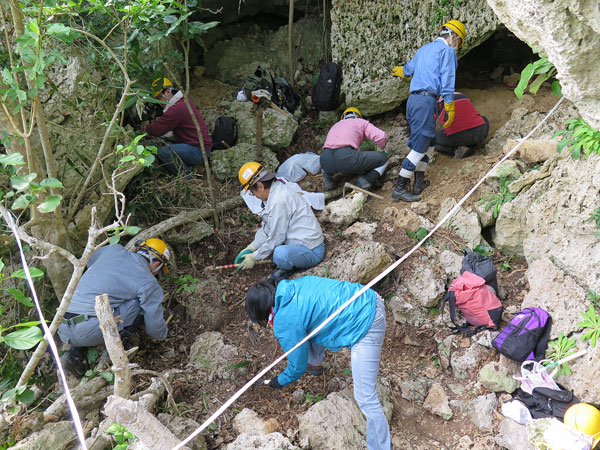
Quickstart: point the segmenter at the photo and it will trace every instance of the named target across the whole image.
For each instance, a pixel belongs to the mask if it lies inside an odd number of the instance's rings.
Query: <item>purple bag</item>
[[[534,360],[539,361],[545,358],[545,353],[549,338],[552,320],[547,311],[541,308],[535,307],[529,307],[518,312],[515,315],[501,332],[493,339],[492,344],[495,349],[502,354],[511,359],[520,362],[527,360]]]

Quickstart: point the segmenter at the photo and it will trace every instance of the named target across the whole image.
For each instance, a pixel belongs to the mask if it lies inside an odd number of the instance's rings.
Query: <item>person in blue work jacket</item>
[[[403,78],[413,77],[410,84],[410,95],[407,102],[407,117],[411,134],[408,141],[409,153],[403,161],[397,182],[392,195],[392,199],[410,202],[421,201],[419,194],[429,185],[429,181],[424,180],[424,172],[431,155],[428,151],[431,141],[435,136],[435,117],[438,98],[442,96],[447,117],[443,127],[448,128],[454,119],[455,108],[454,99],[455,77],[457,65],[456,49],[464,44],[466,36],[465,27],[459,20],[451,20],[443,25],[438,38],[420,48],[415,55],[405,66],[395,66],[391,75]],[[408,190],[413,172],[415,176],[412,193]]]
[[[118,244],[101,247],[91,257],[87,265],[87,269],[81,278],[58,330],[61,341],[71,345],[70,349],[60,357],[63,368],[73,375],[80,377],[85,373],[84,362],[87,348],[104,344],[104,340],[94,306],[96,296],[107,294],[115,317],[120,316],[118,323],[121,338],[126,339],[144,321],[146,332],[154,339],[164,339],[167,335],[168,329],[163,314],[162,302],[165,296],[155,276],[167,273],[170,254],[166,244],[160,239],[153,238],[136,244],[135,252],[131,252]],[[103,356],[108,360],[108,353]]]
[[[287,368],[276,377],[269,380],[260,380],[261,384],[279,388],[295,381],[306,371],[312,375],[322,374],[321,364],[324,356],[324,347],[334,352],[348,346],[351,351],[351,361],[355,399],[367,421],[367,449],[390,450],[390,435],[389,426],[378,397],[377,380],[381,350],[386,326],[384,301],[375,291],[368,289],[353,301],[312,338],[289,355]],[[263,280],[248,290],[246,301],[246,310],[251,321],[265,326],[270,322],[273,326],[273,332],[285,352],[291,349],[356,293],[364,287],[360,284],[312,276],[279,281],[272,279]]]

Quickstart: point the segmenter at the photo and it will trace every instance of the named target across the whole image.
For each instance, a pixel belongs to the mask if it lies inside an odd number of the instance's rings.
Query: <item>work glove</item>
[[[255,249],[250,246],[248,246],[242,250],[236,257],[234,261],[235,264],[243,263],[242,262],[245,256],[246,255],[253,252],[254,250]]]
[[[272,388],[278,389],[282,387],[279,383],[276,376],[272,379],[265,379],[263,378],[258,380],[256,383],[257,386],[268,386]]]
[[[395,66],[392,71],[392,75],[396,77],[400,77],[404,79],[410,78],[407,76],[405,76],[403,66]]]
[[[444,128],[448,128],[453,122],[455,114],[455,101],[450,102],[449,104],[444,102],[444,108],[447,113],[447,118],[443,126]]]
[[[255,264],[256,260],[253,253],[249,253],[243,256],[243,258],[244,258],[241,263],[241,266],[237,268],[243,270],[251,269]]]

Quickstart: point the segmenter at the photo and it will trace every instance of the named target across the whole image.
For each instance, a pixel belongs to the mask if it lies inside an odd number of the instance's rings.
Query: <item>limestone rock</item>
[[[237,437],[235,441],[227,445],[227,450],[247,450],[251,449],[264,450],[299,450],[301,449],[291,443],[288,438],[277,432],[276,432],[263,436],[252,435],[245,433],[243,433]]]
[[[508,450],[534,450],[532,446],[527,441],[527,432],[526,427],[511,419],[505,418],[500,425],[498,435],[496,435],[495,440],[496,444]]]
[[[482,228],[486,228],[491,226],[495,224],[496,219],[493,215],[494,210],[493,206],[488,207],[485,198],[489,196],[494,194],[494,190],[489,186],[484,184],[480,191],[479,200],[472,206],[477,215]],[[512,182],[509,186],[512,186]]]
[[[470,420],[479,428],[485,430],[491,429],[493,424],[493,413],[497,405],[497,398],[495,394],[492,393],[479,396],[470,402],[470,407],[467,412]]]
[[[377,228],[377,223],[372,223],[356,222],[343,231],[342,235],[346,237],[353,237],[366,240],[372,240],[375,232]]]
[[[460,349],[453,352],[451,356],[450,363],[455,377],[461,379],[468,379],[477,367],[478,362],[482,360],[489,350],[482,346],[474,342],[471,346],[465,349]]]
[[[193,285],[193,290],[181,292],[178,298],[178,302],[184,306],[189,319],[194,320],[199,320],[205,327],[205,331],[212,331],[220,329],[228,319],[229,309],[220,303],[223,293],[220,283],[216,279],[206,278],[200,280]]]
[[[233,422],[233,425],[236,431],[241,434],[244,433],[255,436],[262,436],[267,435],[275,431],[279,428],[278,422],[273,418],[266,420],[261,419],[256,412],[248,408],[244,408],[241,412],[236,415]]]
[[[427,316],[427,310],[420,305],[416,305],[404,299],[404,297],[400,295],[394,295],[387,303],[386,307],[391,311],[396,322],[401,323],[406,323],[416,327],[431,328],[432,325]]]
[[[416,232],[420,227],[430,230],[433,228],[434,224],[432,223],[424,217],[407,208],[387,207],[384,211],[384,220],[392,222],[395,228],[404,232],[409,231]]]
[[[459,255],[454,252],[447,250],[443,250],[439,256],[439,263],[446,275],[446,280],[449,285],[453,281],[460,276],[460,272],[462,264],[463,257]]]
[[[515,160],[509,159],[505,161],[493,171],[491,173],[486,179],[486,183],[491,186],[498,190],[500,185],[499,180],[501,177],[506,181],[518,179],[521,175],[521,169],[519,163]]]
[[[210,156],[210,164],[215,176],[222,181],[229,179],[237,179],[240,168],[247,162],[259,160],[256,153],[256,145],[247,143],[239,143],[239,140],[237,145],[227,149],[213,151]],[[263,146],[262,151],[262,159],[266,164],[269,171],[274,172],[279,163],[274,153],[267,147]]]
[[[544,418],[542,419],[536,419],[529,422],[526,427],[529,444],[534,448],[541,448],[545,447],[554,450],[567,450],[587,448],[588,444],[591,448],[592,437],[569,427],[562,422],[555,418]]]
[[[360,192],[355,192],[350,196],[328,203],[320,216],[320,220],[329,222],[344,228],[355,222],[361,216],[366,196]]]
[[[181,416],[175,416],[170,414],[160,413],[157,417],[160,422],[165,426],[178,438],[182,440],[186,438],[194,432],[199,426],[197,422],[189,418]],[[200,434],[189,443],[185,445],[192,450],[205,450],[207,448],[204,435]]]
[[[431,386],[423,406],[424,409],[447,420],[452,419],[453,413],[449,404],[448,398],[443,388],[440,384],[436,383]]]
[[[262,128],[262,143],[266,146],[276,148],[287,148],[291,143],[298,126],[298,122],[287,117],[276,111],[271,108],[266,108],[263,113]],[[256,144],[256,126],[257,114],[254,102],[243,102],[233,101],[228,114],[237,119],[238,127],[238,143],[245,143]]]
[[[444,226],[452,231],[458,236],[467,241],[467,245],[472,248],[473,248],[480,244],[487,244],[481,235],[481,226],[477,214],[472,211],[468,211],[460,207],[456,213],[448,220]],[[448,198],[442,202],[438,219],[441,220],[458,202],[453,198]]]
[[[411,275],[403,280],[404,285],[412,297],[421,305],[425,307],[432,307],[437,306],[441,298],[446,290],[445,279],[434,266],[430,263],[428,259],[422,258],[414,262],[412,269],[413,271]]]
[[[600,391],[598,388],[598,383],[596,379],[589,375],[600,373],[600,346],[598,342],[593,349],[588,343],[582,343],[579,339],[580,335],[578,336],[578,344],[577,348],[580,350],[587,349],[588,353],[568,363],[573,374],[566,376],[562,376],[558,377],[558,381],[568,389],[573,391],[576,396],[588,403],[596,404],[600,403]]]
[[[402,398],[403,398],[409,401],[423,402],[425,400],[429,387],[430,383],[428,379],[420,377],[417,377],[413,379],[403,379],[399,380]]]
[[[481,385],[493,392],[505,392],[512,393],[520,386],[520,382],[512,377],[512,373],[509,373],[505,367],[496,362],[491,362],[482,367],[479,373],[479,380]]]
[[[531,140],[531,139],[522,143],[516,153],[517,157],[526,164],[534,164],[543,162],[555,155],[557,152],[558,141],[547,139],[539,139]],[[505,143],[504,151],[506,152],[516,146],[518,142],[509,138]]]
[[[221,369],[229,364],[231,364],[238,354],[237,350],[234,346],[223,343],[223,336],[217,332],[206,332],[196,337],[194,342],[191,347],[190,352],[189,363],[191,366],[216,370]]]

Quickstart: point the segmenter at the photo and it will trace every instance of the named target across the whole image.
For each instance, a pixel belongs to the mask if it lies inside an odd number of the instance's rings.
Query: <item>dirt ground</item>
[[[176,291],[182,286],[172,279],[166,283],[166,318],[172,314],[169,335],[163,342],[143,340],[134,361],[144,368],[160,371],[172,368],[186,369],[190,348],[196,337],[204,331],[216,330],[223,334],[225,342],[238,348],[239,360],[229,379],[214,379],[202,370],[187,370],[172,383],[180,414],[201,423],[249,379],[282,352],[270,329],[260,329],[260,345],[251,345],[246,330],[247,319],[243,302],[247,288],[266,276],[274,267],[265,264],[247,272],[224,271],[208,274],[202,269],[209,265],[232,263],[238,252],[252,240],[256,225],[247,210],[239,208],[222,214],[223,227],[197,245],[176,249],[179,277],[188,274],[199,279],[210,276],[217,280],[223,292],[222,298],[213,298],[214,304],[203,305],[207,311],[218,305],[220,313],[216,320],[213,314],[202,315],[190,321],[183,306],[194,291]],[[397,380],[403,374],[442,382],[451,399],[461,398],[448,385],[465,383],[454,378],[450,369],[440,366],[434,332],[450,334],[450,330],[422,329],[396,323],[388,310],[388,324],[379,374],[391,381],[394,413],[390,424],[393,438],[404,445],[424,445],[432,449],[452,449],[458,435],[487,440],[490,449],[498,448],[493,442],[493,431],[484,436],[459,410],[449,422],[425,411],[421,405],[403,400]],[[244,408],[251,408],[264,419],[275,418],[281,432],[295,439],[292,431],[298,428],[298,416],[320,399],[351,384],[349,351],[326,352],[324,375],[317,377],[304,376],[297,382],[278,391],[263,387],[252,388],[210,427],[206,437],[210,449],[223,448],[236,437],[232,418]],[[476,154],[466,159],[457,159],[438,154],[426,174],[431,183],[422,196],[429,206],[428,218],[436,223],[441,202],[448,197],[461,198],[501,156]],[[137,196],[132,202],[142,218],[150,221],[164,218],[186,207],[181,199],[182,194],[208,204],[208,197],[198,197],[198,192],[205,190],[205,176],[197,175],[191,182],[166,178],[157,185],[149,177],[136,182]],[[486,90],[464,90],[482,114],[489,118],[491,125],[490,137],[506,121],[517,102],[511,89],[495,84]],[[495,254],[495,263],[510,262],[510,270],[499,270],[499,283],[506,292],[505,306],[520,303],[527,289],[524,261]],[[391,200],[392,182],[387,182],[377,193],[383,196],[383,200],[374,199],[366,203],[363,221],[372,222],[379,220],[387,206],[407,206]],[[415,243],[405,233],[389,232],[380,227],[373,238],[394,249],[395,257],[399,257]],[[326,260],[352,246],[331,225],[325,225]],[[396,291],[411,263],[409,259],[376,288],[386,300]],[[463,245],[460,239],[445,231],[435,235],[435,243],[460,253]],[[314,129],[304,126],[295,141],[301,140],[303,151],[318,151]],[[237,195],[238,189],[234,182],[218,186],[217,195],[220,201]],[[300,184],[308,190],[321,190],[321,176],[308,176]],[[536,97],[535,108],[546,112],[553,104],[552,97],[543,94]],[[145,205],[151,200],[160,206],[150,216]],[[138,378],[137,390],[143,390],[150,379]],[[481,366],[498,356],[490,351],[488,359],[478,362]],[[273,376],[284,370],[285,362],[271,372]],[[462,338],[461,345],[469,346],[469,338]],[[486,394],[483,388],[469,395]],[[467,205],[480,198],[475,196]],[[437,312],[431,311],[432,321]],[[294,146],[288,152],[294,154]]]

